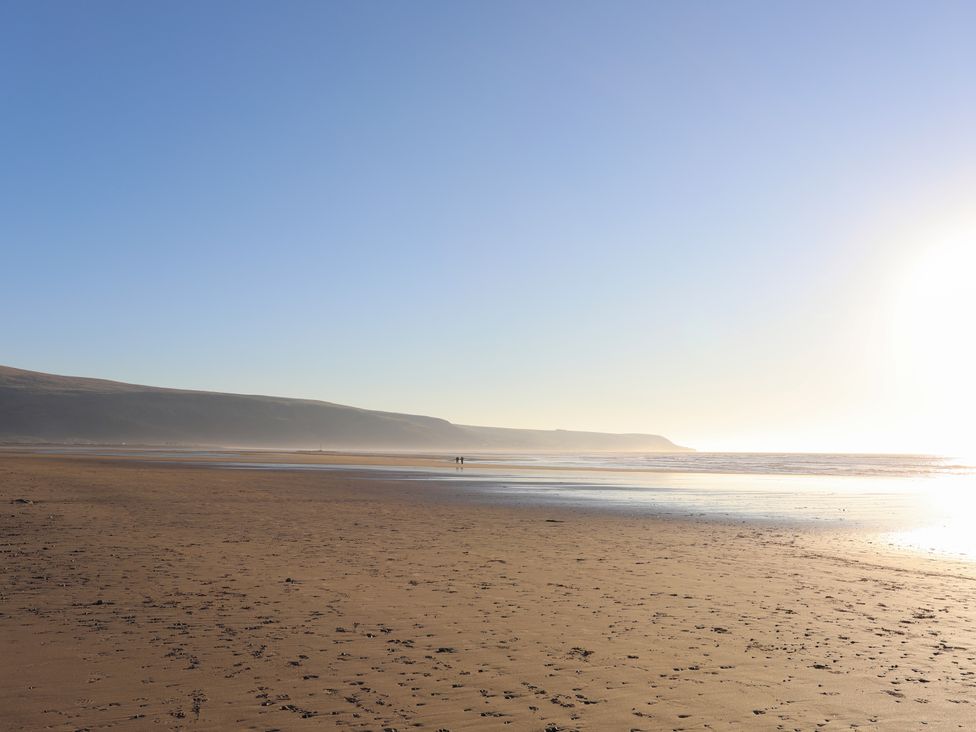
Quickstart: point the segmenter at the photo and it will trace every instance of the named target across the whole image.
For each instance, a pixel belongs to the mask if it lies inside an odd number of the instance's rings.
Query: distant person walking
[[[458,459],[460,459],[460,464],[463,465],[464,463],[464,457],[462,456]]]

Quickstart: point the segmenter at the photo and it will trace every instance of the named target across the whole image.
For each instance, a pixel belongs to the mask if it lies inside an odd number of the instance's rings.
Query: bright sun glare
[[[947,452],[971,451],[966,435],[971,434],[976,405],[974,382],[976,378],[976,342],[973,325],[976,318],[976,232],[966,236],[956,236],[944,243],[930,247],[909,263],[900,286],[896,322],[896,356],[901,385],[905,388],[908,402],[912,404],[928,435],[939,440]]]

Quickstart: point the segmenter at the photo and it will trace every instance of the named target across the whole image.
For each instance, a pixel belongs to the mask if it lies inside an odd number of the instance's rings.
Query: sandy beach
[[[862,541],[857,534],[499,504],[472,498],[453,487],[359,471],[337,473],[228,470],[126,459],[6,453],[0,457],[0,722],[3,730],[197,729],[246,730],[697,730],[972,729],[976,722],[976,566],[887,550]]]

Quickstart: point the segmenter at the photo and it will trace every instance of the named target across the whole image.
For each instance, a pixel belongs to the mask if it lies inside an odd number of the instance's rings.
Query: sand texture
[[[5,454],[0,466],[0,730],[195,729],[246,730],[695,730],[976,729],[976,570],[964,564],[884,553],[843,534],[499,505],[466,497],[455,488],[355,473],[237,471],[103,459]]]

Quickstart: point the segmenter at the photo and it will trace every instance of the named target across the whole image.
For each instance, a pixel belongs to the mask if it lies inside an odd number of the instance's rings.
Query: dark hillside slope
[[[150,387],[96,379],[52,375],[0,366],[0,442],[88,443],[132,443],[152,445],[200,445],[246,447],[354,449],[578,450],[661,451],[685,450],[662,437],[651,435],[619,435],[600,433],[509,429],[459,426],[438,418],[367,410],[320,401]]]

